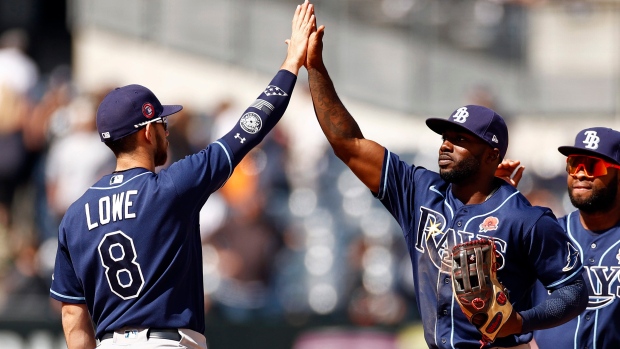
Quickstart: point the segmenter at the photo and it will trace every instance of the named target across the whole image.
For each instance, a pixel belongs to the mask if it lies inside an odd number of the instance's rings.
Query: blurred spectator
[[[15,319],[26,319],[41,318],[41,315],[49,313],[47,296],[49,292],[49,282],[40,274],[37,250],[37,246],[31,241],[26,241],[29,239],[18,239],[12,244],[15,249],[15,253],[14,260],[2,282],[2,290],[6,297],[5,302],[0,311],[0,316]]]
[[[481,83],[470,85],[465,95],[465,104],[482,105],[495,111],[502,116],[509,128],[512,122],[509,112],[503,108],[502,104],[491,86]]]
[[[188,107],[184,107],[181,111],[176,114],[174,118],[170,118],[169,123],[169,134],[168,138],[169,144],[169,150],[168,163],[173,163],[201,149],[194,146],[191,142],[190,134],[193,120],[196,116],[190,111]]]
[[[26,31],[19,29],[12,29],[4,32],[0,37],[0,86],[5,86],[10,88],[20,94],[25,95],[34,87],[38,80],[38,68],[32,59],[25,53],[28,45],[28,37]]]
[[[55,139],[52,143],[49,150],[46,163],[46,189],[48,204],[58,224],[70,205],[80,197],[87,188],[99,179],[103,175],[114,171],[115,159],[112,153],[101,143],[100,138],[96,131],[95,118],[95,104],[88,98],[83,96],[73,100],[69,105],[56,112],[65,114],[68,125],[67,129],[63,131],[64,135]]]
[[[266,199],[259,187],[255,161],[252,156],[247,156],[239,165],[225,186],[220,190],[230,209],[228,217],[221,227],[207,237],[205,242],[209,248],[213,248],[217,254],[216,262],[219,286],[211,291],[211,299],[224,317],[233,322],[249,321],[266,316],[274,311],[272,281],[273,261],[283,245],[280,236],[273,223],[263,212]],[[209,267],[204,267],[206,271],[213,270]]]
[[[543,188],[536,188],[529,192],[526,197],[530,203],[534,206],[542,206],[550,208],[553,212],[556,217],[561,217],[566,213],[561,201],[558,197],[557,193],[555,193],[550,190]]]
[[[396,338],[393,334],[379,332],[379,331],[332,329],[330,330],[320,330],[310,331],[301,335],[294,343],[293,349],[316,349],[335,348],[364,349],[370,348],[377,349],[395,349],[399,348]]]
[[[0,150],[0,165],[0,208],[0,226],[9,224],[11,220],[11,209],[16,188],[23,179],[28,156],[28,151],[24,139],[23,127],[25,118],[29,108],[26,100],[23,95],[18,93],[7,86],[0,86]]]

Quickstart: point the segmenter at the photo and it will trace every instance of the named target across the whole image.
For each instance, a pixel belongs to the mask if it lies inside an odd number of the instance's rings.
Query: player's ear
[[[496,164],[496,165],[500,163],[500,153],[498,148],[493,148],[488,154],[487,161],[488,159],[489,163]]]
[[[155,142],[155,130],[152,123],[148,123],[144,128],[144,136],[148,143],[153,143]]]

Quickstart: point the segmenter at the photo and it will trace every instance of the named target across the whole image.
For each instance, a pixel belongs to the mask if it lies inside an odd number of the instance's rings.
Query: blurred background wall
[[[56,227],[67,206],[103,173],[112,171],[114,164],[109,151],[100,143],[93,124],[97,104],[111,88],[135,82],[150,87],[164,103],[184,104],[184,112],[171,119],[170,160],[180,159],[225,134],[274,75],[285,56],[292,15],[297,2],[289,0],[0,0],[0,305],[0,343],[2,348],[65,348],[57,304],[49,300],[48,293],[56,246]],[[462,104],[482,104],[497,110],[508,122],[511,137],[508,157],[520,159],[527,169],[519,188],[533,203],[551,207],[558,217],[572,210],[565,193],[564,158],[556,151],[559,145],[571,144],[577,131],[590,126],[620,127],[620,1],[456,0],[316,0],[317,22],[326,26],[324,58],[339,93],[367,137],[377,141],[410,162],[435,169],[440,137],[425,127],[425,117],[446,117]],[[308,92],[306,73],[302,70],[290,105],[278,128],[237,168],[233,177],[205,206],[201,220],[208,341],[211,348],[423,348],[409,260],[401,232],[386,210],[331,152],[316,122]]]

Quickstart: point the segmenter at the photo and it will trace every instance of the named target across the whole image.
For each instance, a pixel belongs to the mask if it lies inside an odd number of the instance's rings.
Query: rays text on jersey
[[[450,254],[453,247],[458,244],[476,239],[492,239],[496,245],[496,250],[499,254],[497,260],[499,266],[498,270],[503,269],[504,263],[504,256],[506,249],[507,242],[496,236],[491,236],[477,232],[469,232],[465,230],[456,230],[452,227],[448,227],[448,222],[442,213],[420,205],[420,217],[418,223],[418,232],[415,245],[416,250],[422,253],[426,253],[433,265],[439,269],[441,273],[450,274],[452,267]],[[478,220],[483,220],[489,217],[480,216]],[[472,226],[478,226],[477,223]]]
[[[91,230],[101,225],[105,225],[111,222],[136,218],[136,213],[132,211],[133,202],[130,198],[138,194],[138,190],[128,190],[128,191],[101,197],[98,201],[98,209],[91,210],[89,203],[85,203],[85,211],[88,230]],[[91,214],[94,214],[96,219],[91,219]]]

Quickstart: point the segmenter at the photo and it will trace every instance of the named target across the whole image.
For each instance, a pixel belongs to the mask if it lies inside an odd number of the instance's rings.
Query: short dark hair
[[[112,141],[105,142],[106,146],[107,146],[112,150],[117,158],[120,154],[127,153],[131,153],[136,149],[138,144],[137,139],[138,131],[131,134],[116,140]]]

